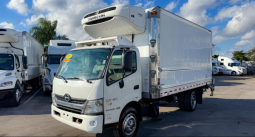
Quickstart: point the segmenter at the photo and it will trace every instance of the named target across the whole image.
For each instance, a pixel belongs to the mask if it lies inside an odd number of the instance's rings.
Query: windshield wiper
[[[93,82],[91,80],[87,80],[86,79],[87,83],[91,84]]]
[[[68,82],[63,76],[59,75],[57,75],[57,77],[61,77],[67,84]]]
[[[84,80],[77,77],[73,77],[75,78],[68,78],[66,79],[75,80],[79,80],[84,81]]]

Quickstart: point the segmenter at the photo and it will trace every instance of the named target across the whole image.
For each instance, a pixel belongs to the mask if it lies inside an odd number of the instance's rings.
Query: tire
[[[234,71],[232,73],[231,71],[231,76],[236,76],[237,73]]]
[[[43,86],[44,95],[46,96],[50,96],[51,95],[51,91],[47,90],[45,90],[45,86]]]
[[[184,104],[185,97],[185,93],[180,93],[178,97],[178,105],[180,109],[181,110],[185,110],[185,102]]]
[[[136,136],[137,133],[139,128],[139,124],[138,115],[136,109],[135,109],[131,107],[126,107],[122,113],[120,117],[119,126],[118,130],[119,134],[120,137],[132,137]]]
[[[185,104],[185,110],[191,112],[192,112],[196,109],[197,105],[196,96],[196,92],[194,91],[187,91],[187,93],[185,95],[185,102],[184,100]]]
[[[20,101],[22,97],[22,93],[20,89],[19,85],[16,84],[14,89],[13,92],[13,96],[10,101],[10,105],[13,107],[17,107],[20,103]]]

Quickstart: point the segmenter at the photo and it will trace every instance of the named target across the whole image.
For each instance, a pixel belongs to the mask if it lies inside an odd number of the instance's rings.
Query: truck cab
[[[219,65],[223,70],[223,74],[235,76],[236,75],[245,75],[247,74],[247,70],[246,68],[241,66],[239,61],[234,58],[231,58],[219,56],[218,59]]]
[[[43,90],[45,95],[50,95],[50,94],[52,90],[52,85],[54,76],[56,73],[60,64],[60,60],[63,55],[64,55],[72,49],[75,48],[75,41],[69,40],[51,40],[49,44],[47,53],[42,56],[42,67],[45,70],[43,80]]]
[[[212,60],[212,74],[214,75],[223,74],[223,70],[220,66],[219,68],[218,61],[218,60],[214,58]]]
[[[24,86],[22,83],[22,60],[16,54],[5,52],[7,53],[0,53],[0,100],[2,101],[11,99],[13,105],[17,105],[19,102],[21,98],[24,87]],[[22,87],[20,88],[17,87]]]

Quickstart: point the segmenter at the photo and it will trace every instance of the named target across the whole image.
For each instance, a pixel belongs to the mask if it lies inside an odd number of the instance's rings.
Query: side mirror
[[[131,71],[132,69],[132,52],[126,52],[122,54],[122,66],[123,70],[127,71]]]
[[[28,68],[27,63],[27,56],[22,56],[23,68],[26,69]]]

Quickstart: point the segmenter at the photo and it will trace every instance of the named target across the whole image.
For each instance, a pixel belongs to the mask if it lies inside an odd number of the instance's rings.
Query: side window
[[[225,65],[222,63],[220,63],[220,65]]]
[[[221,59],[221,61],[224,61],[224,59]]]
[[[20,66],[20,64],[19,59],[17,55],[15,55],[15,61],[16,59],[15,64],[17,70]]]
[[[107,78],[107,85],[110,85],[121,79],[123,77],[122,60],[122,55],[123,51],[121,50],[119,50],[114,52],[110,61],[109,67],[108,70],[106,80]],[[132,60],[132,70],[127,72],[125,72],[125,77],[127,77],[127,76],[132,74],[132,73],[136,72],[137,68],[137,64],[136,53],[134,52],[132,52],[133,57]]]

